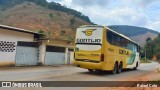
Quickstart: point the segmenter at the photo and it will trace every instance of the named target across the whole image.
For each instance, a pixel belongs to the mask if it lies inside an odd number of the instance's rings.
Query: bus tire
[[[118,66],[117,73],[121,73],[122,71],[122,65],[123,67],[122,61]]]
[[[137,61],[135,68],[134,66],[133,70],[137,70],[138,66],[138,62]]]
[[[93,72],[95,70],[91,69],[88,69],[89,72]]]
[[[111,71],[113,75],[117,73],[117,67],[118,69],[117,65],[118,66],[116,62],[114,65],[114,67],[112,71]]]

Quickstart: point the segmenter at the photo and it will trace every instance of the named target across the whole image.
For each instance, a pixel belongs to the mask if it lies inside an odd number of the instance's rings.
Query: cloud
[[[153,5],[151,4],[159,1],[160,0],[134,0],[136,3],[142,7],[148,7],[149,5]]]
[[[46,0],[49,2],[60,2],[64,0],[62,0]]]
[[[131,0],[133,1],[129,0],[121,0],[122,1],[118,3],[122,5],[119,6],[128,7],[133,7],[137,9],[146,9],[148,7],[153,5],[157,3],[160,3],[160,0]],[[119,0],[115,0],[118,1],[119,1]]]
[[[134,26],[147,27],[158,31],[160,27],[160,20],[156,18],[159,16],[160,5],[160,0],[52,0],[63,5],[81,12],[85,15],[90,16],[88,17],[92,20],[91,21],[97,24],[106,25],[130,25]],[[47,0],[50,1],[52,1],[51,0]]]
[[[155,30],[159,32],[160,32],[160,20],[158,21],[149,23],[148,28]]]
[[[145,15],[141,13],[137,14],[137,11],[135,11],[129,8],[124,8],[119,10],[119,8],[113,9],[111,10],[107,9],[97,10],[95,10],[99,8],[97,8],[93,9],[97,12],[92,13],[91,18],[93,18],[96,22],[101,24],[102,25],[114,25],[112,24],[117,25],[136,25],[143,26],[147,24],[148,23],[148,19],[147,21],[148,18]]]
[[[72,0],[72,3],[76,5],[88,7],[92,6],[96,6],[96,5],[101,7],[105,7],[107,5],[109,5],[107,4],[111,1],[109,0]]]

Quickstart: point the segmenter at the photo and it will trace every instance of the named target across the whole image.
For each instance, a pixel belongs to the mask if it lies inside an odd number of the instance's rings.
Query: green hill
[[[89,19],[88,17],[81,14],[81,13],[76,11],[72,9],[69,9],[65,7],[58,4],[52,2],[52,3],[45,2],[45,0],[42,1],[44,1],[44,5],[43,4],[42,2],[35,2],[41,0],[0,0],[1,11],[0,12],[0,24],[2,24],[17,27],[26,29],[39,32],[43,32],[48,36],[46,37],[57,38],[73,40],[74,38],[75,31],[78,26],[89,24],[89,25],[92,24]],[[53,7],[52,9],[49,9],[49,7],[51,8],[51,5]],[[50,5],[50,6],[45,7],[47,6],[45,4]],[[72,13],[69,12],[72,11]],[[86,19],[85,19],[86,17],[88,18]],[[57,5],[54,5],[55,4]],[[69,11],[66,11],[67,10]],[[72,14],[73,13],[75,14]]]
[[[92,23],[89,18],[89,17],[84,15],[80,12],[77,11],[73,9],[68,8],[64,6],[63,6],[60,4],[54,2],[50,2],[50,3],[45,0],[0,0],[0,7],[3,11],[4,10],[8,8],[10,8],[16,5],[26,2],[31,2],[36,3],[36,4],[49,9],[60,11],[65,12],[69,14],[71,14],[89,23]]]
[[[148,32],[156,34],[158,34],[158,32],[153,30],[141,27],[132,26],[124,25],[110,25],[112,26],[107,26],[110,28],[116,31],[125,35],[129,37],[135,36],[147,33]]]
[[[141,27],[132,26],[124,25],[110,25],[112,26],[107,26],[110,28],[118,32],[127,36],[133,40],[137,42],[143,47],[145,45],[146,41],[146,40],[149,36],[152,40],[154,39],[158,36],[159,32],[149,29]]]
[[[82,13],[77,11],[73,9],[68,8],[59,4],[54,2],[50,2],[50,3],[45,0],[0,0],[0,24],[8,25],[10,26],[22,28],[46,34],[47,36],[48,37],[53,38],[74,40],[75,32],[77,28],[78,27],[82,25],[89,25],[93,24],[90,20],[88,16],[83,15]],[[143,46],[145,44],[145,40],[149,37],[152,39],[156,38],[158,34],[159,33],[150,29],[139,27],[123,25],[111,25],[113,26],[108,26],[112,29],[129,37]]]

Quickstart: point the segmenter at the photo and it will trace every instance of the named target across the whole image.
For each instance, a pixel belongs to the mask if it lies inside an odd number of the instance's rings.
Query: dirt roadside
[[[131,79],[123,79],[123,81],[160,81],[160,67],[156,69],[150,73],[136,77],[134,77]],[[86,89],[89,90],[160,90],[160,87],[93,87],[95,88]]]

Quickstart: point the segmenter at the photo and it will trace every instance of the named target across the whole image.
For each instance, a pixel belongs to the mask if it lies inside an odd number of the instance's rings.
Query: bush
[[[41,34],[44,34],[45,32],[44,31],[40,29],[40,30],[35,31],[39,33]]]
[[[61,30],[60,35],[63,36],[65,36],[63,35],[67,32],[65,30]]]
[[[141,60],[145,60],[145,57],[144,57],[142,58],[141,59]],[[146,60],[149,60],[147,57]]]
[[[70,25],[72,26],[75,22],[75,17],[74,17],[70,19]]]
[[[48,16],[52,19],[53,18],[53,14],[51,13],[50,12]]]
[[[140,62],[141,60],[141,63],[151,63],[151,60],[148,59],[148,57],[146,61],[145,58],[141,58]]]

